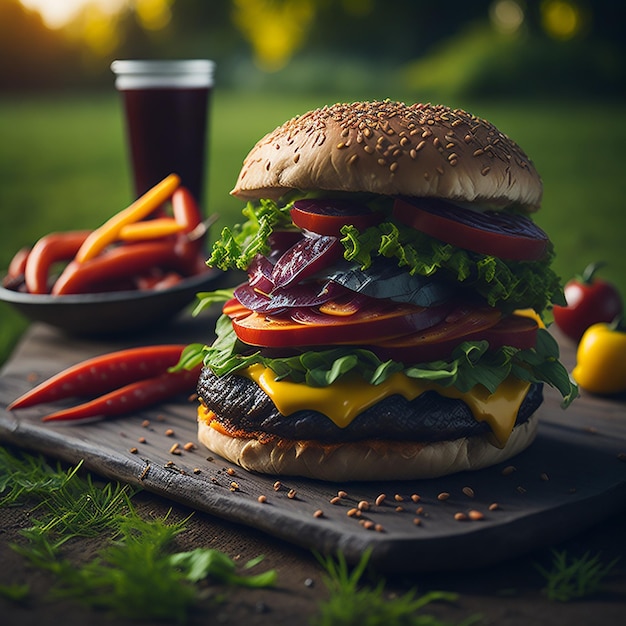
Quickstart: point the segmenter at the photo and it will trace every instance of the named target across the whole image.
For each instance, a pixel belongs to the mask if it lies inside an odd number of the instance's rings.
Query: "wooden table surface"
[[[558,609],[541,596],[532,560],[555,545],[602,545],[608,556],[622,555],[622,564],[613,580],[619,599],[611,597],[601,606],[607,624],[626,608],[625,543],[621,520],[626,509],[626,406],[622,400],[606,400],[583,395],[568,411],[561,411],[555,393],[547,392],[538,439],[529,450],[509,463],[516,471],[503,475],[502,466],[430,481],[344,485],[284,477],[280,491],[274,491],[275,477],[253,475],[234,467],[235,476],[225,473],[228,465],[201,447],[173,456],[172,443],[195,442],[195,406],[181,399],[137,415],[80,426],[41,425],[42,408],[12,414],[3,410],[7,403],[39,379],[90,356],[133,345],[209,340],[213,321],[210,315],[193,320],[184,316],[157,334],[114,340],[71,339],[43,325],[33,325],[2,370],[0,381],[0,443],[41,452],[70,464],[83,461],[86,468],[102,476],[143,487],[140,502],[149,510],[195,511],[188,541],[194,546],[200,541],[246,559],[266,553],[268,566],[277,567],[285,593],[257,592],[273,609],[266,615],[249,601],[224,614],[225,623],[237,623],[247,605],[249,623],[288,623],[294,612],[310,614],[324,593],[319,567],[309,550],[331,553],[340,549],[354,562],[366,547],[372,548],[374,564],[399,588],[415,581],[461,592],[466,611],[485,612],[478,596],[487,593],[493,624],[552,623],[522,620],[530,615],[519,597],[500,597],[508,576],[511,586],[530,585],[536,606],[542,605],[546,620]],[[371,509],[368,516],[383,527],[384,532],[369,531],[345,513],[359,500],[373,501],[379,493],[389,494],[385,505]],[[485,520],[460,524],[453,513],[470,509],[485,511]],[[0,525],[14,527],[21,512],[0,509]],[[419,527],[414,524],[416,504],[410,498],[417,493],[425,514]],[[42,614],[32,609],[15,609],[23,623]],[[349,494],[338,506],[329,503],[340,488]],[[571,612],[568,623],[579,624],[585,610]],[[572,362],[572,348],[564,343],[564,360]],[[436,497],[444,490],[452,495],[444,504]],[[570,607],[559,607],[558,620],[569,614]],[[502,505],[497,513],[487,509],[494,500]],[[264,505],[257,501],[261,493],[268,498]],[[510,606],[518,606],[517,613],[507,613]],[[10,554],[2,547],[0,560]],[[462,617],[457,606],[451,615]],[[322,518],[313,514],[322,509]]]

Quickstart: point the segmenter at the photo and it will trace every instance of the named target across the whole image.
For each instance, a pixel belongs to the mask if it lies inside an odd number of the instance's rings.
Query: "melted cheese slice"
[[[468,392],[464,393],[454,388],[443,387],[429,381],[422,381],[408,377],[402,373],[395,374],[381,384],[373,385],[365,382],[357,375],[346,375],[328,387],[312,387],[286,380],[277,381],[272,370],[257,363],[239,373],[256,382],[272,400],[280,413],[287,416],[299,410],[308,409],[323,413],[340,428],[345,428],[363,411],[390,395],[400,395],[410,401],[429,390],[434,390],[442,396],[462,400],[468,405],[477,421],[485,421],[491,429],[497,445],[504,447],[513,429],[519,408],[531,384],[512,377],[507,378],[492,395],[483,385],[478,385]]]

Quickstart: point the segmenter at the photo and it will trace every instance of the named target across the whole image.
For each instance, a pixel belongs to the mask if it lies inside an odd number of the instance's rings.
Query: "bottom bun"
[[[341,481],[403,480],[433,478],[468,470],[475,470],[500,463],[520,453],[532,443],[536,434],[538,419],[535,413],[527,421],[515,427],[505,447],[499,448],[490,443],[487,437],[479,436],[447,441],[422,444],[414,442],[380,441],[374,440],[325,445],[315,442],[280,439],[264,442],[254,439],[231,437],[220,432],[201,419],[198,422],[198,440],[213,452],[247,470],[280,476],[300,476],[329,481]]]

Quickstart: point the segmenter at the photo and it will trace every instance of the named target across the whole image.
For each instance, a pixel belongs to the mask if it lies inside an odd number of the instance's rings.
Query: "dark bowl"
[[[195,276],[188,278],[169,288],[160,290],[123,291],[61,296],[31,294],[13,290],[0,286],[0,301],[6,302],[31,321],[42,322],[62,330],[68,334],[79,336],[111,336],[147,330],[171,320],[195,299],[195,294],[201,291],[217,289],[225,283],[225,273],[217,270],[209,270]]]

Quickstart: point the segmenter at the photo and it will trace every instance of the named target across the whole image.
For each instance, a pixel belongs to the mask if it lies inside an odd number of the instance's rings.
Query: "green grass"
[[[130,182],[120,105],[115,93],[102,95],[67,95],[15,98],[0,100],[0,201],[3,223],[0,232],[0,268],[5,268],[16,250],[50,231],[94,227],[131,201]],[[543,177],[545,188],[544,205],[536,220],[550,234],[557,248],[556,270],[564,279],[581,270],[588,262],[601,259],[608,264],[601,275],[616,282],[622,292],[626,294],[626,256],[623,251],[626,215],[622,207],[626,189],[621,154],[626,138],[626,115],[620,103],[519,102],[455,103],[491,120],[531,155]],[[211,115],[209,186],[206,211],[220,213],[219,226],[237,221],[242,204],[228,195],[245,155],[258,138],[292,116],[319,105],[344,99],[341,94],[323,95],[216,92]],[[26,327],[24,320],[6,306],[0,304],[0,363],[4,360],[19,333]]]

